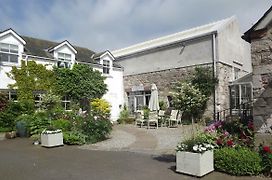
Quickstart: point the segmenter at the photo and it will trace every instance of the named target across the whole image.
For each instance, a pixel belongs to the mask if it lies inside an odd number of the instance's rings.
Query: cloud
[[[61,41],[65,39],[69,40],[72,44],[87,47],[93,50],[99,51],[107,49],[111,50],[124,47],[129,45],[183,30],[229,17],[236,14],[241,25],[242,32],[246,31],[252,24],[256,22],[271,5],[270,0],[257,1],[255,0],[241,0],[237,1],[221,0],[156,0],[91,0],[80,0],[66,1],[62,0],[56,1],[39,1],[35,0],[23,1],[14,1],[2,0],[0,3],[0,29],[2,30],[11,27],[20,34],[35,37],[57,41]]]

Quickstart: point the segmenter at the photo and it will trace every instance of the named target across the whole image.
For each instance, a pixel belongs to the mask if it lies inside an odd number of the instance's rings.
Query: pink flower
[[[229,132],[225,131],[224,134],[225,137],[229,136]]]

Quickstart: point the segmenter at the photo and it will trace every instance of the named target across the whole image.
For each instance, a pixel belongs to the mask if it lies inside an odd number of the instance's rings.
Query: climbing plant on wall
[[[75,64],[72,69],[64,68],[54,68],[54,72],[56,77],[56,82],[55,91],[59,94],[64,95],[69,97],[73,100],[77,102],[79,102],[85,99],[101,98],[106,92],[107,91],[107,87],[105,83],[104,82],[105,79],[99,71],[95,70],[93,70],[90,66],[81,64]],[[89,104],[89,101],[86,102]]]
[[[15,80],[15,82],[16,83],[8,85],[13,89],[17,89],[17,93],[18,99],[19,100],[34,102],[34,98],[33,93],[35,90],[44,91],[50,91],[52,88],[54,84],[55,78],[53,71],[46,69],[46,66],[42,65],[43,64],[38,64],[34,61],[27,61],[29,62],[22,61],[21,67],[19,68],[15,66],[12,67],[12,69],[8,75],[11,79]]]

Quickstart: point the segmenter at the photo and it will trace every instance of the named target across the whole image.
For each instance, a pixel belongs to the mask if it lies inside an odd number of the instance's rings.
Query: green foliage
[[[126,106],[125,105],[123,109],[120,113],[120,115],[118,120],[116,121],[120,124],[130,124],[134,122],[135,120],[135,118],[129,117],[129,112]]]
[[[91,111],[94,116],[98,116],[96,117],[101,120],[102,119],[108,119],[110,116],[110,107],[111,107],[109,103],[106,100],[102,99],[97,98],[93,99],[90,103],[91,107]]]
[[[38,64],[34,61],[27,61],[29,62],[22,61],[22,64],[20,68],[13,66],[12,69],[8,75],[11,79],[15,80],[15,84],[10,85],[11,88],[16,88],[18,97],[19,100],[23,100],[32,101],[34,104],[34,100],[33,91],[38,90],[47,91],[51,90],[53,84],[55,80],[55,77],[53,71],[47,70],[45,65],[39,64]]]
[[[78,131],[70,131],[66,132],[63,132],[63,140],[65,144],[72,145],[81,145],[86,143],[86,135],[85,135]]]
[[[61,101],[60,97],[50,92],[47,93],[42,95],[42,100],[40,104],[39,105],[39,106],[41,109],[51,111],[56,108],[60,106]]]
[[[5,108],[1,113],[0,111],[0,127],[5,128],[14,129],[15,127],[15,121],[18,116],[22,114],[31,114],[34,112],[34,108],[32,103],[28,101],[21,101],[19,102],[9,102]]]
[[[167,104],[163,101],[159,101],[159,104],[160,110],[166,110],[167,108]]]
[[[58,94],[65,95],[72,98],[74,100],[78,102],[83,99],[85,98],[89,99],[100,98],[104,95],[107,90],[107,86],[104,82],[105,79],[99,71],[93,70],[90,66],[81,64],[75,64],[72,69],[64,68],[54,68],[54,72],[56,76],[56,83],[55,90]]]
[[[175,108],[179,110],[183,111],[183,113],[190,114],[195,117],[196,117],[200,114],[202,107],[206,104],[207,98],[204,94],[201,93],[201,91],[190,83],[186,82],[180,82],[174,87],[174,91],[172,92],[173,98],[173,103]]]
[[[40,133],[50,125],[50,121],[48,117],[48,114],[44,112],[37,112],[39,113],[35,113],[35,115],[34,115],[32,120],[29,122],[27,122],[28,130],[28,131],[31,136],[37,134],[42,134]]]
[[[149,117],[150,110],[149,109],[147,106],[143,106],[142,110],[143,108],[144,118],[144,119],[148,119]]]
[[[195,137],[190,138],[178,144],[176,151],[180,151],[197,152],[203,152],[209,150],[210,150],[216,147],[215,141],[215,137],[212,135],[204,133],[200,133]]]
[[[84,134],[87,136],[86,141],[92,143],[93,143],[104,140],[107,138],[110,133],[112,129],[112,125],[110,121],[106,120],[95,120],[93,116],[89,116],[82,125],[83,134]]]
[[[215,86],[217,84],[218,80],[215,78],[214,77],[213,72],[211,67],[196,67],[193,75],[190,79],[190,81],[192,84],[193,85],[200,90],[202,94],[208,97],[214,92]]]
[[[0,112],[4,110],[4,109],[7,105],[8,103],[8,99],[6,94],[0,92]]]
[[[66,131],[70,131],[72,126],[71,122],[69,120],[63,119],[59,119],[57,120],[53,120],[51,123],[52,126],[56,129],[60,129],[64,132]]]
[[[260,145],[259,148],[259,153],[262,159],[262,163],[263,171],[264,175],[272,177],[272,148],[268,146],[266,146]]]
[[[258,153],[255,152],[247,148],[229,148],[225,147],[220,149],[215,150],[214,155],[214,164],[216,169],[223,172],[234,175],[257,175],[261,173],[262,169],[261,162],[261,158]]]

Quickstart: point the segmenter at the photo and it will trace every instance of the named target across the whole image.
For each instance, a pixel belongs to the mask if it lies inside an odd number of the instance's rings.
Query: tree
[[[211,67],[196,67],[192,77],[187,81],[189,81],[197,88],[201,91],[201,93],[207,96],[208,98],[214,91],[215,87],[216,83],[217,85],[218,79],[214,77],[213,72]]]
[[[207,100],[208,97],[206,95],[202,94],[200,90],[190,83],[188,82],[180,82],[174,87],[174,91],[172,92],[173,100],[173,104],[175,108],[180,110],[185,114],[189,115],[191,117],[192,123],[192,131],[194,137],[194,118],[198,117],[202,112],[202,107],[206,104]]]
[[[99,71],[95,70],[93,70],[90,66],[81,64],[75,64],[72,69],[64,68],[60,68],[54,67],[54,71],[56,78],[55,91],[59,94],[70,97],[73,100],[77,102],[82,102],[82,100],[87,99],[101,98],[106,92],[107,91],[107,87],[105,83],[104,82],[105,79]],[[88,106],[89,102],[88,100],[86,104]]]
[[[13,66],[11,72],[6,74],[12,79],[15,80],[15,84],[9,84],[10,88],[14,88],[17,89],[18,100],[25,101],[29,101],[34,103],[34,99],[33,92],[36,91],[50,91],[52,88],[52,84],[54,84],[55,78],[53,71],[46,69],[46,66],[42,65],[43,64],[38,64],[34,61],[27,61],[29,62],[22,61],[22,64],[20,68]]]

